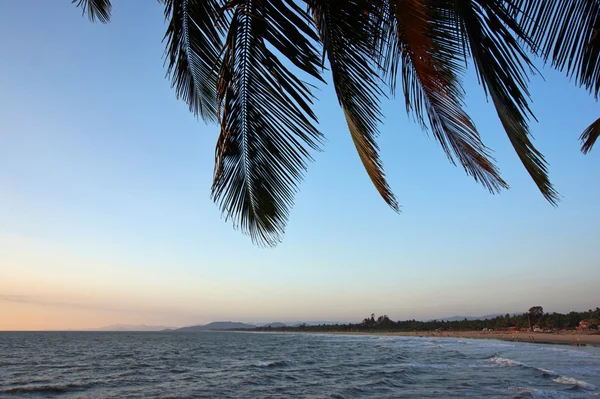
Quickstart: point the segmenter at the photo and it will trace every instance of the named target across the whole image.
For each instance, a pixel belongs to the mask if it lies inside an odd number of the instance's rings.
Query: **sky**
[[[70,1],[50,2],[23,0],[0,2],[0,137],[0,330],[88,329],[114,323],[182,326],[221,320],[256,322],[311,320],[359,321],[372,313],[386,314],[393,319],[427,319],[439,317],[527,311],[530,306],[541,305],[548,311],[584,310],[599,305],[597,284],[600,279],[600,148],[585,156],[579,152],[578,135],[599,116],[597,102],[561,74],[544,67],[531,81],[532,108],[539,122],[531,124],[536,145],[549,160],[551,179],[563,198],[556,209],[546,202],[518,160],[471,68],[466,80],[467,108],[512,189],[493,196],[460,169],[451,165],[438,144],[405,114],[403,98],[385,100],[383,108],[386,118],[381,127],[381,153],[389,181],[403,209],[397,215],[378,196],[359,161],[331,86],[320,85],[315,109],[327,140],[309,168],[291,213],[284,241],[274,249],[259,248],[222,218],[209,197],[218,127],[197,120],[170,87],[163,64],[165,22],[159,2],[115,2],[111,24],[91,24]]]

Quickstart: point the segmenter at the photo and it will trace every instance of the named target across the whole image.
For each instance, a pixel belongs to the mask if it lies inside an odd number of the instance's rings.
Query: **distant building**
[[[586,320],[582,320],[580,321],[578,326],[577,327],[578,330],[586,330],[592,328],[597,328],[599,324],[600,324],[598,320],[592,319],[588,319]]]

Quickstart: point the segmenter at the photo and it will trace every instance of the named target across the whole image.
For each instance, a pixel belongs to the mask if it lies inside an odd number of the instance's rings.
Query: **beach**
[[[585,332],[577,332],[573,331],[557,333],[527,332],[495,331],[435,331],[429,332],[423,331],[401,332],[385,332],[373,331],[371,332],[322,332],[329,334],[371,335],[375,334],[379,335],[394,336],[425,337],[457,338],[474,339],[494,339],[508,341],[536,343],[574,345],[587,345],[600,346],[600,334],[596,334]]]

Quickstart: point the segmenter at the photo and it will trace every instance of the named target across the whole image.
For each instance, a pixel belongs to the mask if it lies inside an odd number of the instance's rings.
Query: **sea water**
[[[0,332],[0,398],[348,398],[588,398],[600,395],[600,348],[534,344],[488,340],[350,335],[209,332],[205,333]]]

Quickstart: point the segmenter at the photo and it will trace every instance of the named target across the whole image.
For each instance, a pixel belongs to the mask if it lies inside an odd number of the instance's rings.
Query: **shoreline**
[[[489,332],[477,331],[435,331],[429,332],[423,331],[401,332],[372,331],[368,332],[356,331],[276,331],[275,329],[272,333],[289,333],[312,334],[345,335],[368,335],[399,336],[429,338],[453,338],[476,339],[486,339],[539,344],[551,344],[577,346],[593,346],[600,347],[600,334],[570,333],[564,333],[560,334],[552,333],[528,332],[507,332],[493,331]],[[260,333],[271,333],[270,331],[256,331]]]

